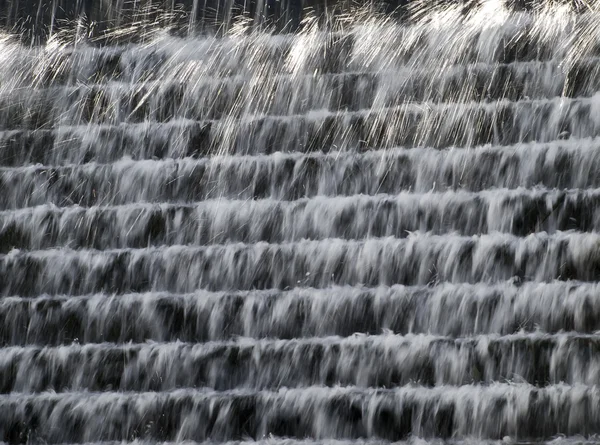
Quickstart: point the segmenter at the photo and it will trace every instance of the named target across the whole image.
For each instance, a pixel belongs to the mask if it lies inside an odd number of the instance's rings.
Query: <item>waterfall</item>
[[[600,434],[600,7],[586,0],[387,1],[381,4],[305,0],[55,1],[0,1],[0,306],[0,443],[227,443],[231,445],[418,445],[595,444]]]

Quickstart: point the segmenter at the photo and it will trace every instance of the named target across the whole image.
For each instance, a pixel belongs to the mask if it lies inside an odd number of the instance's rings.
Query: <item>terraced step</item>
[[[143,342],[149,339],[161,342],[180,340],[190,342],[219,341],[238,336],[257,338],[282,338],[330,336],[334,335],[349,336],[356,332],[378,334],[385,330],[401,334],[416,333],[461,337],[478,334],[508,335],[522,330],[555,333],[562,331],[593,333],[600,330],[600,304],[597,298],[598,284],[569,281],[555,281],[547,283],[450,284],[446,282],[436,286],[380,286],[372,288],[343,286],[324,289],[296,288],[286,291],[276,290],[215,292],[199,291],[188,294],[174,294],[162,292],[123,295],[103,294],[76,296],[5,297],[0,300],[0,344],[5,345],[58,345],[62,343]]]
[[[109,163],[127,156],[138,159],[180,158],[212,154],[210,142],[210,126],[192,122],[174,121],[166,124],[146,123],[131,125],[124,124],[116,126],[94,125],[61,128],[55,129],[15,130],[0,132],[0,164],[8,167],[25,166],[30,164],[59,165],[80,164],[90,162]]]
[[[598,139],[583,139],[544,144],[521,144],[509,147],[483,147],[471,150],[400,149],[371,151],[363,153],[350,152],[316,153],[306,156],[299,154],[276,154],[269,156],[250,156],[219,157],[197,160],[136,161],[125,159],[113,164],[89,164],[60,167],[35,166],[0,169],[0,186],[6,192],[0,195],[0,209],[7,210],[50,204],[65,206],[76,204],[87,207],[95,205],[118,205],[139,202],[190,202],[224,198],[247,199],[267,198],[285,200],[321,195],[394,194],[404,191],[424,192],[460,189],[479,191],[489,188],[511,188],[540,186],[563,189],[600,187],[600,177],[593,173],[600,168],[600,144]]]
[[[276,116],[260,116],[199,121],[180,119],[161,123],[149,121],[135,124],[59,126],[55,129],[27,130],[16,130],[20,126],[36,128],[52,118],[38,115],[52,110],[38,106],[32,111],[20,110],[15,116],[28,122],[11,122],[9,118],[4,119],[10,130],[0,133],[0,164],[10,166],[25,162],[47,162],[61,164],[72,162],[108,162],[128,155],[138,159],[198,156],[217,154],[270,154],[276,152],[302,152],[329,151],[406,146],[443,148],[454,147],[470,147],[487,144],[506,145],[527,142],[550,142],[558,139],[596,137],[600,134],[600,119],[594,110],[600,102],[599,95],[586,98],[559,98],[534,100],[457,103],[410,103],[390,108],[367,108],[356,111],[314,110],[304,115]]]
[[[554,436],[560,433],[571,435],[590,435],[600,431],[600,424],[595,417],[588,414],[600,401],[600,393],[596,387],[557,385],[539,389],[528,385],[494,384],[487,387],[477,386],[422,388],[417,386],[394,389],[330,388],[316,387],[297,389],[283,389],[277,392],[232,391],[224,392],[179,390],[165,393],[47,393],[32,395],[14,394],[0,397],[0,433],[6,437],[15,432],[27,433],[28,437],[49,442],[84,442],[90,440],[121,440],[152,437],[158,440],[225,440],[273,436],[355,439],[366,436],[397,440],[411,435],[464,438],[468,436],[486,439],[499,439],[508,435],[520,440]]]
[[[464,5],[455,4],[437,13],[438,20],[430,20],[437,14],[413,14],[405,25],[388,20],[361,20],[359,13],[354,23],[346,23],[336,32],[309,26],[300,34],[274,35],[258,32],[245,34],[237,32],[218,40],[212,37],[180,39],[172,38],[147,39],[144,45],[109,46],[110,38],[103,41],[104,46],[99,48],[80,44],[75,51],[52,51],[21,49],[16,43],[8,48],[14,52],[15,68],[21,71],[36,68],[47,51],[57,57],[60,63],[43,65],[32,78],[25,78],[21,82],[33,83],[46,80],[70,78],[74,81],[87,81],[91,78],[112,78],[120,76],[136,81],[132,75],[152,71],[158,74],[185,72],[181,66],[193,60],[205,73],[221,77],[261,67],[269,71],[314,72],[334,72],[345,67],[368,66],[397,68],[404,65],[425,64],[431,60],[443,65],[473,62],[509,62],[517,60],[537,60],[562,59],[579,49],[578,56],[599,54],[597,46],[576,44],[597,36],[593,25],[597,19],[597,12],[586,9],[582,15],[566,8],[538,7],[533,12],[515,11],[499,3],[466,15]],[[142,34],[153,26],[144,28],[144,21],[151,18],[142,16],[133,27],[124,29],[120,33],[125,40],[134,38],[137,31]],[[125,69],[133,57],[137,63],[133,74]],[[115,32],[114,41],[120,37]],[[481,24],[485,21],[486,30]]]
[[[126,122],[164,122],[175,119],[206,120],[228,119],[255,115],[282,116],[306,114],[313,110],[338,111],[389,108],[412,102],[429,104],[442,103],[467,103],[477,101],[549,99],[563,95],[581,98],[594,96],[600,85],[596,80],[598,76],[598,59],[580,60],[568,69],[553,62],[519,62],[508,64],[487,64],[457,65],[443,71],[429,68],[379,72],[345,72],[320,76],[310,75],[288,75],[266,76],[262,73],[224,78],[208,78],[197,72],[192,79],[158,82],[131,83],[120,81],[70,86],[54,86],[40,89],[22,88],[0,95],[0,122],[4,122],[7,128],[54,128],[59,126],[98,123],[116,125]]]
[[[185,132],[183,139],[173,143],[161,127],[154,129],[162,132],[149,148],[159,154],[170,151],[169,145],[174,144],[182,154],[200,156],[210,153],[225,154],[253,154],[300,151],[306,152],[353,148],[357,147],[380,148],[399,146],[412,146],[441,148],[454,147],[469,147],[493,143],[503,145],[525,142],[547,142],[566,137],[580,138],[600,136],[600,119],[594,109],[600,101],[600,94],[587,98],[559,98],[535,100],[458,103],[411,103],[389,108],[364,109],[357,111],[342,111],[314,110],[305,115],[271,116],[256,115],[240,119],[230,117],[216,121],[186,121],[176,120],[173,124]],[[37,128],[39,123],[52,119],[21,110],[14,115],[27,121],[19,122],[6,118],[2,120],[10,125],[4,129]],[[143,135],[149,123],[121,124],[104,131],[102,125],[95,130],[113,139],[122,132]],[[16,136],[16,146],[12,145],[13,136],[12,132],[5,141],[6,159],[14,159],[13,151],[23,140],[23,136]],[[87,126],[63,126],[60,131],[95,131]],[[137,144],[145,144],[144,139],[138,139]],[[52,141],[52,136],[46,136],[46,142]],[[146,152],[147,148],[139,149],[135,152]],[[103,146],[102,140],[98,140],[99,148]],[[111,135],[112,129],[118,133]]]
[[[205,246],[175,246],[155,248],[94,251],[62,249],[27,252],[16,251],[0,256],[0,273],[7,278],[0,289],[2,295],[82,294],[106,291],[119,293],[153,291],[190,292],[199,289],[215,290],[286,289],[296,286],[325,287],[338,284],[378,284],[433,285],[440,282],[483,282],[490,283],[511,279],[539,281],[552,280],[597,280],[600,273],[600,235],[559,232],[552,235],[537,233],[524,238],[503,234],[464,237],[456,235],[439,236],[416,234],[405,239],[387,238],[371,238],[363,241],[334,239],[276,244],[232,244]]]
[[[263,389],[308,387],[312,385],[333,385],[392,388],[417,383],[427,386],[462,385],[475,383],[488,384],[497,381],[515,381],[543,385],[558,383],[596,385],[600,382],[600,337],[573,333],[550,335],[538,334],[494,335],[457,339],[424,335],[399,337],[394,335],[310,338],[289,340],[258,340],[242,338],[237,341],[193,344],[183,343],[115,345],[111,343],[62,346],[56,348],[28,347],[3,348],[0,366],[0,392],[79,391],[83,390],[96,391],[112,390],[127,391],[167,391],[184,387],[194,388],[206,387],[221,391],[239,388]]]
[[[189,204],[133,204],[118,206],[84,208],[77,206],[70,207],[42,206],[15,211],[0,212],[0,253],[6,253],[13,249],[36,250],[62,246],[74,248],[114,249],[131,247],[135,248],[166,245],[201,245],[231,242],[255,243],[260,241],[275,242],[291,242],[306,239],[318,240],[329,238],[357,239],[392,236],[403,239],[416,230],[435,234],[454,233],[470,235],[498,232],[526,235],[538,231],[554,232],[558,230],[600,231],[600,216],[595,209],[600,207],[600,189],[559,191],[543,189],[499,189],[473,193],[464,191],[420,194],[403,192],[397,195],[356,195],[345,197],[317,197],[295,201],[261,200],[212,200]]]

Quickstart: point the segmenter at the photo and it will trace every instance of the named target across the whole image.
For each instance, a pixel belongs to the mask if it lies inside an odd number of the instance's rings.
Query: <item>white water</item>
[[[142,443],[194,441],[271,445],[424,444],[596,443],[600,433],[600,101],[600,9],[543,0],[528,10],[513,8],[498,0],[483,0],[478,6],[413,4],[400,21],[364,8],[319,21],[307,13],[301,30],[286,35],[266,32],[229,16],[230,3],[221,11],[204,11],[228,22],[224,35],[175,37],[164,29],[170,12],[154,24],[142,21],[97,40],[92,31],[56,32],[40,46],[25,46],[14,36],[0,34],[0,440],[9,443]],[[203,5],[193,1],[192,27]]]

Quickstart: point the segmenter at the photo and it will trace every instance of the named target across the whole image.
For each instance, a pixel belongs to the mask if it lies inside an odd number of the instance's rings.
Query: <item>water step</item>
[[[354,439],[367,436],[392,440],[404,439],[412,435],[428,437],[463,438],[474,436],[484,439],[501,439],[508,436],[521,440],[550,437],[562,431],[570,435],[591,435],[600,431],[600,421],[590,414],[600,401],[600,392],[596,387],[555,385],[540,389],[526,384],[494,384],[489,386],[435,387],[408,386],[396,389],[367,389],[354,387],[283,389],[276,392],[241,390],[217,392],[210,390],[176,390],[171,392],[131,393],[45,393],[33,395],[13,394],[0,397],[0,433],[6,438],[25,432],[32,438],[49,442],[83,442],[91,440],[122,440],[138,438],[154,438],[158,440],[229,440],[273,436]]]
[[[119,205],[138,202],[194,202],[206,199],[254,199],[265,198],[290,200],[321,195],[330,196],[392,194],[408,191],[421,193],[454,189],[480,191],[490,188],[510,188],[542,186],[561,189],[600,188],[600,177],[594,173],[600,169],[600,139],[573,140],[539,144],[520,144],[508,147],[489,146],[468,150],[393,149],[362,152],[314,153],[308,156],[297,153],[262,156],[228,156],[197,160],[189,158],[180,160],[140,161],[126,159],[110,164],[91,163],[58,167],[35,166],[0,168],[0,210],[9,210],[51,204],[61,206]]]
[[[398,106],[408,102],[441,103],[467,103],[475,101],[549,99],[559,96],[591,97],[600,87],[598,81],[598,59],[584,59],[567,68],[559,66],[554,62],[520,62],[508,64],[487,64],[457,65],[443,71],[430,69],[377,72],[345,72],[327,75],[289,75],[267,76],[261,73],[225,78],[207,78],[201,73],[195,73],[185,79],[135,83],[120,81],[70,86],[54,86],[41,89],[22,88],[6,92],[0,99],[0,120],[5,121],[8,128],[23,127],[43,128],[90,123],[116,124],[143,121],[164,122],[174,119],[211,120],[260,114],[272,116],[300,115],[315,110],[325,109],[331,111],[373,109]]]
[[[600,383],[600,336],[574,333],[552,335],[535,333],[503,336],[493,335],[457,339],[427,335],[397,336],[393,335],[307,338],[288,340],[258,340],[243,338],[231,342],[139,344],[116,345],[111,343],[60,346],[52,349],[35,346],[5,348],[0,363],[0,393],[20,392],[104,390],[135,391],[168,391],[178,388],[207,387],[222,391],[238,388],[267,389],[308,387],[312,385],[332,385],[393,388],[416,383],[427,386],[460,385],[513,381],[543,386],[557,383],[593,385]]]
[[[600,54],[597,45],[577,45],[578,39],[597,38],[596,29],[592,26],[597,17],[588,10],[581,14],[575,14],[567,8],[560,10],[545,6],[533,12],[509,11],[499,2],[492,7],[482,8],[474,14],[465,14],[464,5],[446,6],[445,15],[438,20],[430,20],[428,16],[415,14],[406,26],[386,19],[346,24],[333,33],[318,27],[309,27],[300,34],[273,35],[268,33],[236,33],[215,43],[215,37],[206,37],[182,39],[165,37],[136,46],[135,44],[111,46],[108,38],[99,49],[90,38],[92,45],[79,45],[75,51],[61,51],[59,65],[48,64],[31,80],[36,81],[59,79],[73,68],[78,80],[87,80],[91,77],[118,76],[123,74],[120,59],[135,53],[135,58],[142,66],[153,67],[155,72],[177,69],[179,61],[201,60],[207,73],[217,76],[236,74],[261,64],[271,71],[314,72],[334,72],[345,66],[377,65],[395,68],[416,63],[420,65],[430,61],[446,64],[477,62],[504,63],[520,60],[541,60],[562,59],[579,49],[577,56]],[[38,61],[30,55],[44,56],[43,48],[27,52],[28,58],[22,58],[21,49],[15,41],[9,48],[15,54],[20,72]],[[380,50],[376,53],[370,50],[375,43]],[[136,26],[127,30],[131,39]],[[482,29],[482,20],[486,20],[487,30]]]
[[[453,235],[438,236],[418,233],[405,239],[390,238],[370,238],[362,241],[335,239],[275,244],[262,243],[248,244],[241,243],[205,246],[174,246],[142,249],[90,250],[53,249],[30,252],[13,251],[0,257],[0,274],[6,277],[0,288],[2,295],[79,294],[107,291],[120,293],[154,291],[189,292],[199,289],[216,290],[284,289],[296,286],[325,287],[338,284],[376,284],[434,285],[440,282],[493,282],[515,279],[527,281],[564,280],[596,281],[600,273],[600,234],[560,232],[550,235],[542,232],[522,238],[506,234],[497,234],[468,237]]]
[[[385,330],[398,333],[429,333],[436,335],[461,337],[478,334],[493,334],[506,335],[521,331],[540,331],[547,332],[574,331],[585,333],[600,331],[600,304],[597,298],[598,284],[569,281],[554,281],[547,283],[450,284],[444,283],[435,286],[380,286],[372,288],[344,286],[320,289],[298,287],[290,290],[196,292],[185,294],[158,292],[120,295],[106,294],[75,296],[3,297],[0,301],[0,343],[4,345],[58,345],[62,343],[143,342],[148,339],[163,342],[179,340],[190,342],[217,341],[240,336],[258,338],[283,338],[329,336],[334,335],[349,336],[357,332],[378,334]]]
[[[305,115],[273,116],[256,115],[239,119],[232,117],[216,121],[175,121],[175,125],[183,125],[187,133],[179,144],[179,151],[188,155],[203,155],[207,153],[235,153],[254,154],[301,150],[306,152],[359,146],[368,147],[423,146],[442,148],[455,146],[468,147],[492,143],[506,145],[521,142],[547,142],[566,137],[600,137],[600,119],[594,111],[600,102],[600,94],[587,98],[569,98],[557,97],[553,99],[463,103],[411,103],[389,108],[364,109],[356,111],[340,111],[314,110]],[[46,108],[36,108],[33,113],[19,107],[17,111],[8,109],[9,115],[0,120],[8,125],[2,129],[35,129],[52,118],[37,115],[50,111]],[[169,144],[178,144],[170,141],[167,134],[162,134],[154,141],[150,141],[158,156],[162,157],[161,151],[168,151]],[[118,124],[114,130],[140,134],[151,122],[139,124]],[[80,126],[57,127],[61,131],[84,130]],[[6,143],[7,159],[12,159],[9,137]],[[137,144],[146,144],[145,139],[138,139]],[[123,129],[129,125],[135,126],[131,130]],[[48,142],[54,141],[51,136],[46,136]],[[104,130],[105,136],[115,138]],[[102,131],[105,126],[100,126],[96,131]]]
[[[539,231],[551,233],[564,230],[600,231],[600,217],[595,209],[600,206],[600,189],[558,191],[545,189],[499,189],[491,191],[473,192],[456,191],[420,194],[404,192],[397,195],[356,195],[345,197],[324,197],[304,198],[296,201],[260,200],[212,200],[189,204],[133,204],[84,208],[79,206],[59,207],[46,205],[19,210],[0,212],[0,253],[8,253],[11,249],[36,250],[57,247],[107,249],[169,245],[201,245],[231,242],[255,243],[260,241],[283,242],[332,238],[357,239],[392,236],[403,239],[416,230],[435,234],[454,233],[469,235],[497,232],[525,235]]]

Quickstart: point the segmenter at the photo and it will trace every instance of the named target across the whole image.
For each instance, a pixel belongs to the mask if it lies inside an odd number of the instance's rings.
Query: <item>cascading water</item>
[[[187,33],[167,31],[169,13],[95,33],[81,23],[59,29],[50,28],[34,46],[9,33],[0,36],[0,440],[10,443],[75,443],[111,441],[256,441],[279,445],[410,442],[457,443],[595,441],[600,429],[600,125],[600,8],[582,2],[539,2],[523,7],[496,0],[476,3],[413,3],[393,18],[369,8],[350,8],[324,18],[308,14],[295,32],[272,33],[252,21],[214,10],[229,26],[223,33],[191,32],[203,6],[195,0]]]

